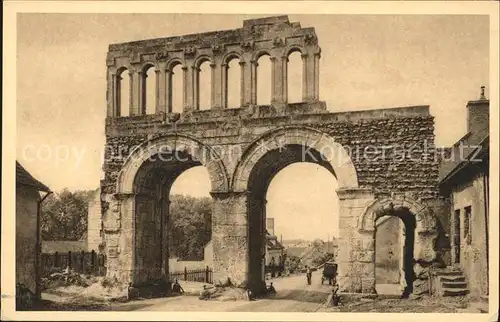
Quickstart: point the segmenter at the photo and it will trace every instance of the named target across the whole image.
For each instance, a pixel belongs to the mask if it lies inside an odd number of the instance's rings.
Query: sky
[[[17,159],[37,178],[56,191],[66,187],[72,190],[96,188],[102,175],[101,167],[104,144],[104,120],[106,113],[106,52],[110,43],[114,43],[242,27],[244,19],[263,17],[250,15],[140,14],[50,14],[24,13],[18,15],[17,36],[17,130],[16,137]],[[436,144],[449,146],[465,134],[467,101],[477,99],[481,85],[488,87],[489,67],[489,22],[487,16],[416,15],[288,15],[291,22],[301,22],[302,27],[314,27],[322,50],[320,66],[320,99],[326,101],[329,111],[337,112],[416,105],[430,105],[430,112],[435,118]],[[288,235],[292,230],[279,224],[289,218],[297,222],[306,211],[304,203],[314,201],[319,223],[330,222],[335,196],[328,187],[334,184],[331,175],[312,165],[296,165],[283,170],[273,179],[267,197],[288,202],[269,203],[268,214],[275,217],[276,230]],[[188,171],[176,181],[173,192],[195,195],[208,195],[209,183],[192,186],[192,178],[203,178],[203,167]],[[318,204],[317,198],[326,191],[323,201]],[[300,238],[297,231],[292,238]],[[275,210],[282,207],[281,215]]]

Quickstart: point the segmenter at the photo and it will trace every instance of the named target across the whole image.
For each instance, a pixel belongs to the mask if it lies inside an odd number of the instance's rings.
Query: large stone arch
[[[339,189],[352,188],[358,188],[358,182],[356,170],[346,149],[327,134],[312,128],[303,126],[289,126],[280,128],[268,132],[252,142],[243,153],[241,159],[234,172],[232,178],[232,190],[236,192],[246,191],[249,178],[252,169],[258,161],[261,158],[269,151],[274,150],[287,145],[299,145],[305,148],[305,153],[307,153],[308,149],[315,150],[323,154],[333,169],[338,182]]]
[[[147,160],[152,158],[160,152],[171,151],[181,151],[186,152],[206,167],[210,178],[212,192],[218,192],[227,191],[229,187],[229,182],[226,170],[224,165],[220,158],[214,150],[208,146],[191,137],[183,135],[168,135],[147,141],[135,148],[125,161],[118,175],[116,186],[116,192],[120,194],[130,194],[134,193],[134,179],[141,165]]]

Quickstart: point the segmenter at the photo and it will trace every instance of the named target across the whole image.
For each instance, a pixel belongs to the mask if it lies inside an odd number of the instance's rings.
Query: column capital
[[[276,57],[274,56],[273,56],[269,58],[271,62],[275,62],[276,61]]]
[[[218,64],[212,63],[211,62],[209,66],[212,68],[215,68],[217,65]]]
[[[210,194],[213,198],[223,199],[231,197],[249,196],[249,191],[245,190],[246,191],[211,191]]]
[[[309,55],[306,53],[302,54],[301,55],[302,59],[306,59]]]
[[[183,65],[182,70],[187,71],[188,70],[188,66],[184,66]]]
[[[239,61],[239,65],[242,66],[243,66],[247,63],[244,61]]]

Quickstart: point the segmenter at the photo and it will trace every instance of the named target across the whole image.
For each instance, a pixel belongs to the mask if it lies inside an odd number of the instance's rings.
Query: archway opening
[[[182,113],[183,109],[184,99],[184,72],[182,64],[177,64],[172,68],[171,75],[169,94],[169,111],[173,113]]]
[[[257,105],[270,105],[272,96],[271,89],[272,81],[271,83],[272,73],[271,67],[272,68],[271,60],[269,55],[266,54],[259,57],[257,61],[258,66],[257,67],[257,89],[256,87],[257,95]]]
[[[241,107],[241,66],[239,65],[240,61],[238,58],[234,58],[227,62],[226,71],[226,108],[237,108]]]
[[[117,99],[117,115],[125,117],[130,115],[130,78],[129,73],[127,69],[122,69],[117,75],[116,93]]]
[[[281,234],[277,229],[283,229],[289,235],[288,239],[303,239],[304,252],[310,251],[310,256],[303,257],[302,261],[294,265],[293,270],[305,269],[305,265],[315,266],[334,257],[328,258],[328,252],[335,253],[333,243],[329,243],[338,233],[338,205],[336,193],[336,182],[335,175],[330,163],[324,160],[318,151],[309,149],[309,154],[303,154],[304,147],[300,145],[287,145],[283,148],[269,151],[257,161],[250,174],[248,184],[249,193],[248,198],[249,251],[248,282],[249,287],[257,293],[263,292],[266,281],[266,274],[271,279],[273,274],[270,266],[272,258],[279,259],[280,255],[285,257],[284,270],[289,270],[286,256],[300,257],[295,254],[289,254],[283,248],[283,254],[273,251],[269,241],[274,240],[281,244]],[[309,181],[309,194],[304,192],[306,184],[303,180],[306,172],[310,179],[316,179],[320,181]],[[294,202],[290,196],[290,192],[299,197]],[[322,275],[317,272],[317,276],[312,278],[320,279]],[[274,218],[274,225],[270,223],[269,218]],[[294,189],[290,190],[290,185],[295,185]],[[322,204],[317,204],[321,198]],[[280,272],[275,272],[275,277]],[[299,177],[301,182],[297,182]],[[271,251],[276,254],[271,255]]]
[[[299,51],[295,51],[290,53],[288,57],[287,70],[287,95],[288,93],[287,102],[290,103],[297,103],[303,101],[303,67],[302,56]]]
[[[201,163],[186,152],[177,151],[163,152],[151,157],[141,165],[134,179],[135,209],[134,269],[133,284],[137,286],[151,285],[163,281],[168,282],[170,274],[179,270],[179,261],[193,260],[198,261],[202,267],[206,267],[203,256],[203,252],[200,253],[200,242],[210,238],[211,232],[211,201],[207,192],[210,188],[210,181],[206,170]],[[196,185],[193,185],[193,176],[196,176]]]
[[[212,254],[211,243],[212,201],[210,195],[211,188],[209,175],[205,167],[201,166],[196,166],[185,171],[176,179],[171,187],[169,199],[170,203],[169,211],[170,253],[170,272],[178,272],[183,270],[185,265],[181,262],[188,261],[192,262],[188,269],[194,269],[203,268],[207,266],[212,266]]]
[[[142,80],[143,84],[142,91],[142,107],[143,109],[142,114],[155,114],[156,110],[157,92],[157,77],[154,66],[150,65],[145,68],[142,75],[143,79]]]
[[[197,82],[198,94],[198,110],[206,110],[210,109],[211,105],[212,76],[211,73],[210,61],[205,61],[199,66]]]
[[[377,294],[383,294],[394,295],[401,294],[406,298],[413,290],[413,284],[415,277],[413,268],[414,258],[415,236],[416,221],[414,215],[406,208],[402,207],[394,210],[392,213],[375,218],[375,279]]]

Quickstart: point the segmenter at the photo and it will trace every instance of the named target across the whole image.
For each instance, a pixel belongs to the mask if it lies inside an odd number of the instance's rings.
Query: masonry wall
[[[40,198],[37,190],[31,187],[18,185],[16,188],[16,283],[21,283],[36,295],[36,280],[37,272],[35,264],[36,258],[37,209],[37,202]]]
[[[471,295],[476,296],[488,294],[488,275],[487,258],[486,227],[485,202],[484,195],[484,174],[477,174],[472,180],[457,186],[452,192],[452,223],[451,227],[454,227],[454,218],[453,214],[455,210],[460,210],[461,243],[460,248],[460,266],[463,270],[466,276]],[[464,225],[465,219],[465,213],[464,209],[469,206],[471,207],[470,229],[471,235],[470,243],[465,237]]]
[[[361,244],[339,245],[339,261],[346,262],[338,272],[351,281],[347,290],[357,292],[372,292],[375,280],[369,272],[375,270],[372,235],[364,236],[357,231],[358,219],[371,200],[389,196],[393,193],[410,193],[414,200],[434,208],[437,196],[438,161],[434,154],[434,121],[427,107],[420,106],[348,113],[329,113],[323,104],[313,103],[309,104],[288,105],[284,110],[272,107],[255,107],[229,110],[186,112],[176,124],[169,123],[160,115],[149,115],[106,119],[106,158],[103,167],[106,176],[101,183],[102,191],[109,195],[116,193],[116,180],[126,158],[137,146],[166,135],[186,135],[219,152],[230,182],[243,152],[263,134],[284,126],[302,126],[316,129],[332,137],[349,151],[357,174],[360,188],[370,190],[369,196],[347,200],[340,206],[344,216],[340,229],[340,235],[345,237],[344,241],[360,242]],[[214,198],[213,231],[212,239],[214,250],[214,281],[226,279],[219,272],[228,273],[239,282],[244,282],[248,272],[247,260],[249,244],[246,214],[246,197],[234,195],[229,190],[227,195],[221,194]],[[122,235],[125,240],[133,240],[132,236]]]

